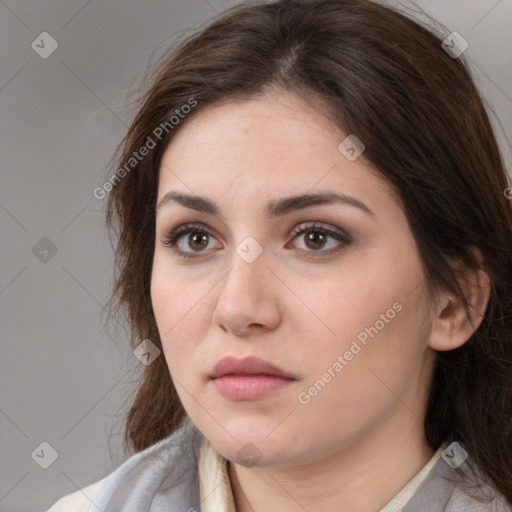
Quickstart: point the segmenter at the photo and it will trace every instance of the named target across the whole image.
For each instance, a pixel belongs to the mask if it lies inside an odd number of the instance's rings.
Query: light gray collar
[[[182,427],[168,437],[129,458],[118,468],[102,480],[94,495],[87,512],[200,512],[200,502],[198,466],[199,450],[203,436],[187,416]],[[469,497],[470,491],[464,491],[461,482],[460,470],[467,466],[467,461],[457,470],[453,469],[442,457],[435,465],[401,512],[512,512],[512,507],[504,499],[487,486],[473,493],[474,498]],[[492,503],[477,501],[488,496],[495,498]]]

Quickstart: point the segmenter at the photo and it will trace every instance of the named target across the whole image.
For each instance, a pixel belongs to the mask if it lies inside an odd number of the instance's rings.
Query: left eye
[[[316,224],[311,225],[300,225],[292,234],[294,239],[306,233],[307,235],[304,240],[308,248],[313,249],[313,252],[317,252],[321,249],[325,248],[327,239],[329,238],[334,239],[334,252],[338,249],[342,248],[350,243],[348,237],[340,233]],[[332,245],[329,251],[320,251],[322,252],[333,252]]]
[[[200,255],[195,253],[204,252],[208,245],[211,234],[201,226],[185,224],[180,226],[171,232],[162,242],[164,246],[173,248],[178,257],[185,258],[196,257]],[[316,224],[300,225],[292,234],[294,240],[304,234],[308,234],[304,239],[307,248],[301,250],[307,252],[315,252],[330,253],[337,252],[350,243],[349,237],[343,234]],[[192,249],[192,252],[186,251],[181,243],[185,235],[193,235],[188,237],[188,247]],[[328,250],[320,250],[325,248],[330,237],[334,242]]]

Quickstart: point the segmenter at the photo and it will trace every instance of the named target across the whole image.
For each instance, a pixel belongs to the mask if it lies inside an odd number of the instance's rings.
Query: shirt
[[[211,444],[205,439],[201,445],[199,457],[200,493],[201,503],[201,511],[208,512],[236,512],[233,495],[230,483],[227,460],[215,450]],[[441,456],[444,447],[440,447],[430,460],[386,506],[378,512],[397,512],[402,511],[404,506],[414,494]]]
[[[133,455],[118,468],[102,480],[60,499],[46,512],[236,512],[228,471],[228,460],[218,453],[187,417],[183,426],[171,435],[140,452]],[[512,506],[497,492],[482,483],[482,490],[475,494],[476,500],[463,490],[458,472],[450,466],[442,456],[446,445],[442,445],[430,460],[380,512],[512,512]],[[478,501],[486,496],[491,496],[492,502]],[[465,461],[459,468],[463,470],[467,466]]]

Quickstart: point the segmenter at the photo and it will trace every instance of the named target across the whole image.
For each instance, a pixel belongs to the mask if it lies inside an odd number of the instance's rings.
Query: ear
[[[481,268],[484,259],[480,250],[472,245],[470,249],[478,262],[480,269],[471,269],[464,265],[459,264],[456,268],[459,276],[458,281],[468,302],[470,316],[468,316],[461,301],[450,292],[442,292],[437,304],[435,314],[436,314],[429,338],[429,344],[432,349],[440,351],[446,351],[458,348],[464,344],[478,328],[483,320],[490,296],[490,279],[487,273]]]

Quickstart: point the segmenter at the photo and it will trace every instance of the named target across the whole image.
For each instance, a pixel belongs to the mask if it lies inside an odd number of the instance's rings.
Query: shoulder
[[[451,512],[512,512],[512,507],[501,494],[487,486],[482,485],[477,493],[472,494],[462,490],[455,489],[447,507],[445,510]]]
[[[59,499],[47,512],[87,512],[92,499],[96,490],[103,480],[101,480],[70,494],[69,494]]]
[[[454,442],[447,446],[443,444],[444,451],[405,507],[402,512],[434,511],[453,512],[512,512],[512,507],[503,495],[491,486],[467,451],[458,443]]]
[[[191,421],[187,419],[181,427],[170,435],[147,448],[132,455],[118,467],[101,480],[72,494],[65,496],[55,503],[47,512],[86,512],[90,509],[106,511],[113,510],[131,510],[130,503],[136,502],[140,506],[140,510],[165,510],[172,512],[194,509],[199,510],[200,504],[198,493],[198,473],[197,460],[199,448],[203,436]]]
[[[461,482],[454,488],[446,510],[450,512],[512,512],[512,505],[507,501],[503,495],[482,480],[477,481],[477,486],[467,489]]]
[[[512,512],[512,505],[506,500],[505,496],[498,491],[483,474],[473,460],[471,456],[467,455],[467,461],[459,466],[460,472],[455,472],[451,469],[456,482],[453,488],[446,510],[450,512]]]

